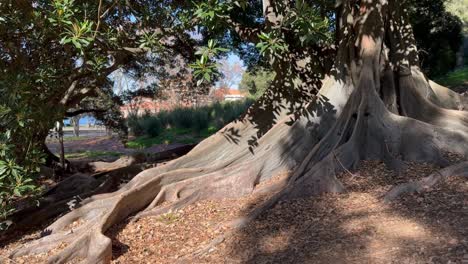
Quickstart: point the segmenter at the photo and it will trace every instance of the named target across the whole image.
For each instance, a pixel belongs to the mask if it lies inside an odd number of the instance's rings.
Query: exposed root
[[[145,165],[141,164],[117,169],[111,172],[99,173],[93,177],[89,175],[81,174],[76,174],[66,179],[45,193],[39,202],[39,207],[35,203],[13,214],[10,218],[14,225],[1,234],[1,240],[7,239],[13,233],[18,230],[24,231],[39,225],[43,224],[57,216],[75,208],[84,205],[87,201],[82,200],[95,195],[112,192],[118,189],[122,182],[126,182],[145,169]]]
[[[159,213],[180,207],[201,199],[225,197],[230,192],[232,197],[243,195],[251,192],[257,183],[258,174],[261,169],[259,165],[255,166],[250,163],[243,163],[228,169],[218,170],[206,174],[202,174],[206,169],[191,169],[171,171],[152,178],[135,178],[140,183],[128,190],[123,189],[111,195],[106,195],[92,202],[86,203],[58,220],[47,228],[49,235],[13,252],[11,256],[18,256],[28,254],[33,254],[50,250],[60,243],[64,242],[68,244],[65,250],[48,260],[52,263],[64,263],[75,258],[86,258],[87,262],[98,263],[106,263],[111,256],[111,240],[102,234],[111,226],[121,221],[133,213],[140,211],[146,206],[151,205],[147,211],[164,202],[173,202],[167,208],[156,208]],[[79,220],[84,220],[83,224],[75,229],[68,230],[68,226]],[[193,176],[201,173],[197,178]]]
[[[399,197],[404,194],[411,193],[427,191],[428,190],[439,182],[443,180],[448,177],[468,177],[468,162],[463,162],[458,164],[447,167],[436,172],[418,181],[401,184],[391,189],[384,197],[384,202],[391,202]]]

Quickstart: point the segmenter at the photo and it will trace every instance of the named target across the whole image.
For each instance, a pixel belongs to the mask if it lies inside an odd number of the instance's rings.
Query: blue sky
[[[133,87],[137,82],[131,77],[127,75],[111,74],[110,79],[117,78],[114,81],[114,91],[116,91],[120,89],[126,90],[127,89],[132,89],[132,85]],[[231,65],[240,64],[245,71],[246,68],[243,62],[240,58],[240,57],[233,53],[229,53],[227,57],[227,61],[229,65]],[[239,77],[233,79],[232,82],[231,88],[236,89],[238,89],[238,86],[242,78],[242,76],[237,76]],[[217,86],[219,85],[219,82],[214,85]],[[223,72],[223,69],[221,69],[221,72]]]
[[[242,60],[236,54],[232,53],[230,53],[227,58],[227,62],[231,65],[233,65],[239,63],[245,71],[246,69],[246,68]],[[231,88],[236,89],[238,89],[238,86],[242,78],[242,76],[238,76],[238,78],[233,79],[233,84],[231,87]],[[216,85],[218,85],[217,83]]]

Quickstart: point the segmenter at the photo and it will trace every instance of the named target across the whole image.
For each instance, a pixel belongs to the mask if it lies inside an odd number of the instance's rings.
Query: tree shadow
[[[114,231],[122,228],[121,224],[116,226],[112,227],[111,229],[106,232],[106,234],[112,241],[112,259],[117,259],[128,252],[130,248],[129,245],[126,244],[122,242],[118,239],[117,235],[118,233]],[[128,224],[128,220],[123,223]]]
[[[429,192],[407,196],[391,204],[385,204],[380,196],[391,187],[417,175],[425,176],[431,168],[425,165],[412,165],[411,169],[402,174],[397,174],[387,169],[380,161],[365,161],[354,174],[344,173],[339,176],[346,186],[348,191],[342,194],[325,194],[321,196],[281,202],[260,216],[246,227],[238,231],[226,241],[222,251],[215,254],[222,255],[227,263],[449,263],[457,263],[466,258],[468,232],[462,211],[466,203],[468,190],[466,184],[460,179],[449,180]]]

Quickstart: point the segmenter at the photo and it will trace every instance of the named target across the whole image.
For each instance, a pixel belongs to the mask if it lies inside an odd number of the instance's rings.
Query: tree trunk
[[[65,169],[65,154],[64,143],[63,136],[64,138],[63,125],[63,121],[58,121],[57,124],[58,136],[60,148],[60,164],[62,169]]]
[[[73,129],[74,135],[75,137],[79,137],[79,127],[80,129],[79,125],[80,117],[79,115],[77,116],[73,116],[75,117],[70,118],[71,122],[73,125]]]
[[[329,192],[339,192],[345,189],[335,175],[341,171],[352,169],[363,159],[381,159],[391,168],[401,170],[405,161],[431,162],[444,166],[448,163],[443,156],[445,152],[468,154],[468,112],[460,111],[468,105],[466,99],[453,92],[426,79],[420,68],[411,26],[403,11],[401,1],[368,0],[357,6],[351,1],[343,1],[340,10],[340,41],[334,68],[322,83],[322,87],[317,95],[302,97],[307,99],[297,100],[300,91],[294,88],[298,82],[294,77],[294,66],[283,68],[270,89],[249,111],[241,121],[235,121],[201,143],[188,154],[165,165],[143,171],[121,189],[113,193],[97,195],[82,201],[79,208],[62,217],[47,228],[50,234],[14,251],[12,256],[48,251],[65,242],[67,247],[48,261],[55,263],[64,263],[76,258],[84,258],[87,263],[109,263],[111,256],[111,240],[103,234],[111,226],[136,213],[136,218],[152,214],[158,214],[177,209],[201,199],[213,199],[242,196],[251,193],[259,183],[281,173],[288,173],[287,184],[245,219],[250,220],[280,201]],[[458,174],[466,174],[468,165],[464,163],[456,168]],[[70,225],[78,221],[80,225],[70,232]],[[314,89],[309,85],[306,94]]]
[[[468,33],[467,33],[464,35],[462,47],[462,51],[461,52],[463,57],[462,58],[462,66],[468,65]]]

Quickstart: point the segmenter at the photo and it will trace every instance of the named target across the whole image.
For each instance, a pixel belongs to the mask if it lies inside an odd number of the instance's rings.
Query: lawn
[[[122,155],[122,153],[109,151],[92,151],[89,150],[85,151],[79,151],[65,154],[65,158],[69,159],[88,158],[110,157],[118,157]]]
[[[468,66],[463,67],[465,68],[458,69],[445,75],[445,76],[437,78],[435,81],[440,84],[446,86],[451,87],[451,88],[459,86],[466,85],[468,86]]]

